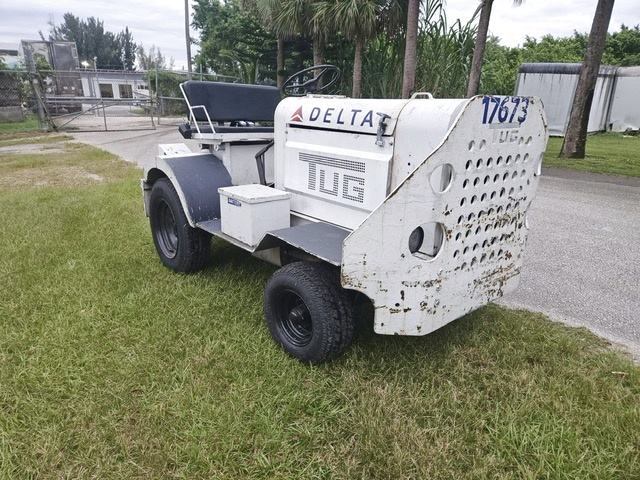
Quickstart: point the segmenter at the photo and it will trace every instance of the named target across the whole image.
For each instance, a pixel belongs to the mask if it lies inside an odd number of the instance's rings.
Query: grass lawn
[[[640,135],[626,135],[618,133],[599,133],[588,136],[586,147],[586,159],[563,159],[558,157],[562,147],[563,137],[550,137],[542,166],[556,168],[567,168],[587,172],[640,178]]]
[[[0,155],[0,222],[2,229],[0,255],[0,478],[370,479],[545,478],[633,479],[640,473],[640,369],[586,330],[566,328],[534,313],[489,306],[422,338],[379,336],[364,330],[344,356],[320,367],[308,367],[284,355],[270,339],[262,317],[262,289],[274,268],[227,244],[215,240],[213,265],[203,272],[188,276],[175,274],[160,265],[154,250],[138,184],[140,171],[109,154],[82,144],[60,143],[65,153]]]

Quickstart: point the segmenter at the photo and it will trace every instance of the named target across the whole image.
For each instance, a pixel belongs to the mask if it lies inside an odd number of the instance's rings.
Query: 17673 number
[[[485,96],[483,99],[484,110],[482,124],[503,123],[514,123],[514,121],[520,123],[524,122],[527,116],[527,109],[529,105],[529,98],[525,97],[515,97],[507,96],[503,97],[495,96]]]

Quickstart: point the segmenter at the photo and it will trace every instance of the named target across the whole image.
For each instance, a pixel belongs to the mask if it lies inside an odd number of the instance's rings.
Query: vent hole
[[[414,229],[409,238],[408,244],[410,252],[414,255],[427,260],[431,260],[435,258],[441,250],[444,240],[444,227],[441,223],[435,222],[432,222],[418,226]]]
[[[444,164],[440,165],[434,169],[430,176],[430,183],[432,188],[435,193],[442,193],[448,189],[451,184],[453,180],[453,166],[450,164]]]

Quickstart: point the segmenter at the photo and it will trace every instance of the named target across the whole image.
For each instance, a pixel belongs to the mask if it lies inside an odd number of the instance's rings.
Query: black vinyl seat
[[[184,138],[192,138],[192,134],[249,134],[266,135],[273,134],[273,126],[254,126],[254,122],[273,122],[276,108],[281,98],[279,88],[270,86],[200,81],[191,80],[180,85],[190,113],[190,123],[179,125],[179,131]],[[224,123],[251,123],[251,126],[231,126]]]

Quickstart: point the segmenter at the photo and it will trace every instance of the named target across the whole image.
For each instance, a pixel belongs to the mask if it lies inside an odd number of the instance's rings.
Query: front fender
[[[145,198],[145,214],[149,216],[148,205],[148,198],[154,182],[160,178],[169,178],[177,192],[190,226],[195,227],[197,223],[220,218],[220,201],[218,188],[232,186],[230,174],[224,166],[222,160],[210,153],[187,153],[174,155],[160,155],[156,157],[155,164],[145,170],[145,176],[141,183]]]

